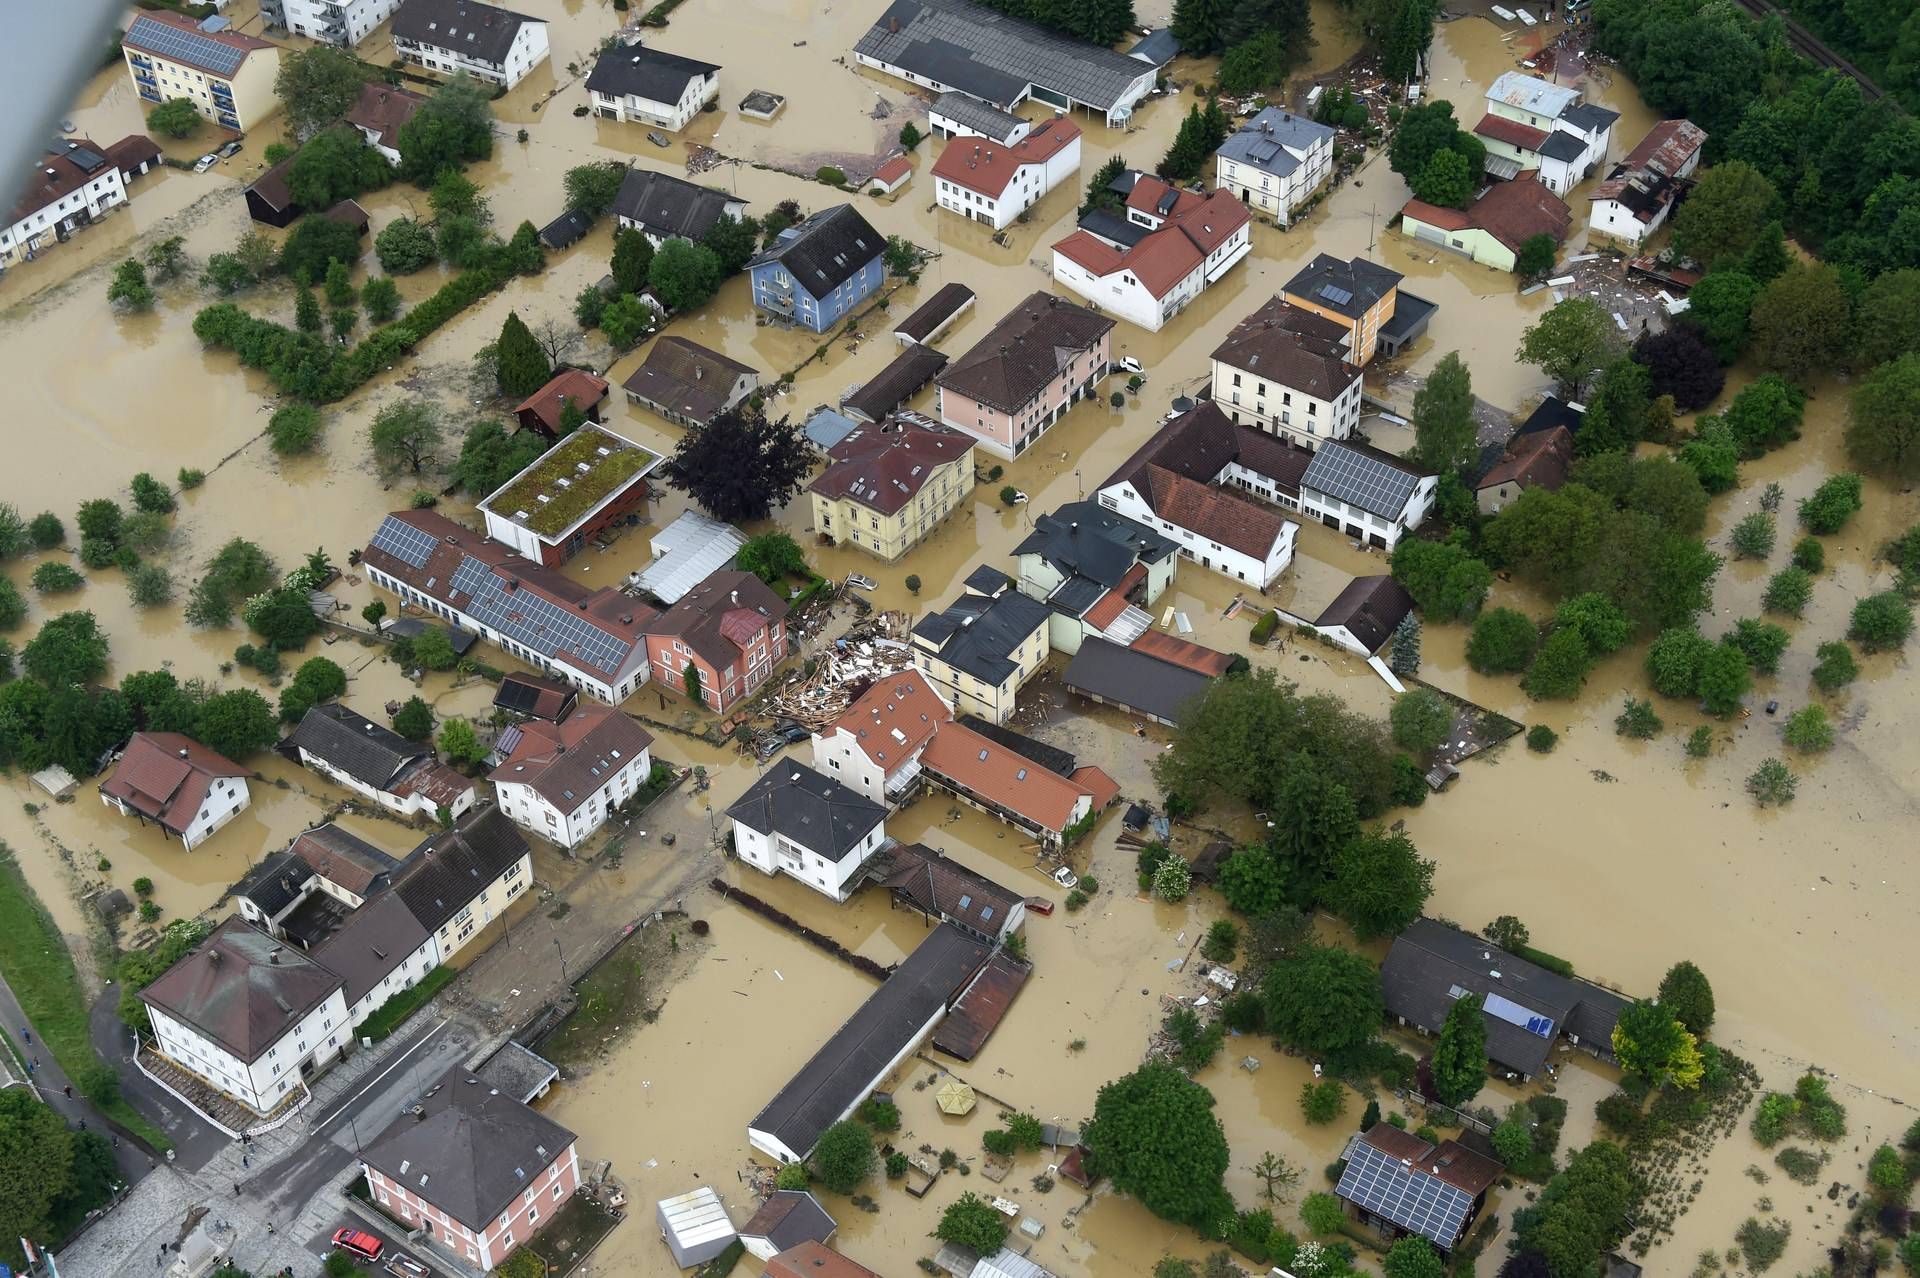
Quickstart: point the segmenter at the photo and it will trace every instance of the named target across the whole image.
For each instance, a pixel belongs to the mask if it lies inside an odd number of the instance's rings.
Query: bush
[[[1593,660],[1587,641],[1579,629],[1571,627],[1556,628],[1546,641],[1522,682],[1523,689],[1534,699],[1571,699],[1579,693]]]
[[[1164,859],[1153,871],[1152,888],[1154,895],[1165,901],[1176,902],[1183,900],[1189,892],[1191,884],[1191,869],[1189,863],[1176,854]]]
[[[1862,480],[1858,474],[1843,474],[1830,477],[1798,505],[1799,521],[1813,533],[1825,535],[1839,532],[1862,507]]]
[[[1713,645],[1691,627],[1675,627],[1661,632],[1649,647],[1646,664],[1655,691],[1666,697],[1687,697],[1695,693],[1703,660]]]
[[[1772,553],[1776,539],[1776,529],[1774,519],[1765,513],[1755,512],[1744,517],[1736,523],[1732,531],[1730,544],[1736,558],[1747,559],[1765,559]]]
[[[1514,609],[1502,607],[1481,614],[1475,621],[1466,649],[1468,664],[1481,674],[1509,674],[1525,670],[1532,659],[1538,643],[1538,629],[1530,619]]]
[[[1791,642],[1786,630],[1777,625],[1750,618],[1742,618],[1736,622],[1735,628],[1724,637],[1723,642],[1731,644],[1742,652],[1755,672],[1770,675],[1777,672],[1779,659]]]
[[[776,1188],[784,1190],[806,1190],[811,1182],[811,1176],[806,1166],[801,1163],[791,1163],[782,1167],[777,1174],[775,1181]]]
[[[175,592],[175,584],[171,572],[160,564],[143,563],[127,571],[127,585],[130,601],[137,607],[145,608],[157,606],[170,602]]]
[[[1535,724],[1530,727],[1526,735],[1526,744],[1529,750],[1538,753],[1550,753],[1557,744],[1558,737],[1556,732],[1546,724]]]
[[[1300,1212],[1302,1220],[1310,1232],[1322,1235],[1340,1234],[1346,1219],[1344,1209],[1339,1199],[1327,1192],[1316,1192],[1306,1196],[1302,1203]]]
[[[1260,615],[1250,630],[1249,636],[1250,642],[1256,645],[1263,645],[1269,641],[1280,623],[1279,613],[1269,609]]]
[[[1011,507],[1018,503],[1019,491],[1012,485],[1002,486],[999,495],[999,499],[1004,506]]]
[[[1528,1157],[1533,1152],[1533,1136],[1525,1121],[1515,1118],[1508,1118],[1494,1129],[1491,1139],[1496,1153],[1504,1163],[1511,1165]]]
[[[1814,537],[1804,537],[1795,544],[1792,553],[1792,564],[1810,574],[1817,574],[1823,571],[1825,564],[1824,545]]]
[[[1847,636],[1859,643],[1869,653],[1902,647],[1911,634],[1913,623],[1911,604],[1897,591],[1885,591],[1860,600],[1853,608]]]
[[[1637,700],[1629,697],[1615,721],[1616,733],[1631,739],[1648,740],[1656,736],[1663,730],[1664,724],[1648,700]]]
[[[1787,718],[1783,731],[1783,738],[1788,746],[1804,753],[1825,752],[1834,744],[1834,730],[1824,707],[1817,702],[1801,708]]]
[[[37,566],[31,576],[31,583],[36,593],[44,595],[66,593],[79,589],[85,583],[82,575],[66,564],[55,561],[47,561]]]
[[[900,1129],[901,1117],[898,1108],[893,1102],[870,1096],[858,1109],[855,1117],[878,1132],[892,1132]]]
[[[317,409],[305,403],[293,402],[284,405],[274,412],[269,421],[267,429],[270,446],[275,453],[282,456],[298,455],[310,452],[318,440],[321,432],[321,416]]]
[[[1783,805],[1793,800],[1797,789],[1797,779],[1779,759],[1768,758],[1747,779],[1746,788],[1760,806]]]
[[[971,1191],[962,1194],[945,1209],[933,1234],[942,1241],[972,1250],[983,1256],[991,1255],[1004,1244],[1009,1230],[1006,1220],[992,1205]]]
[[[1782,569],[1771,577],[1762,597],[1762,608],[1770,613],[1798,618],[1802,616],[1812,594],[1813,578],[1805,569],[1791,566]]]
[[[1783,1219],[1765,1223],[1750,1216],[1738,1229],[1735,1237],[1747,1265],[1756,1274],[1766,1270],[1779,1260],[1784,1253],[1791,1234],[1791,1224]]]
[[[1852,682],[1858,676],[1858,665],[1846,644],[1838,641],[1830,641],[1820,645],[1816,650],[1816,663],[1812,675],[1815,684],[1824,691],[1832,692]]]
[[[433,232],[429,227],[410,218],[403,217],[394,220],[381,230],[374,240],[374,248],[382,269],[389,275],[405,275],[420,270],[433,262],[437,256]]]
[[[835,186],[845,186],[847,179],[844,171],[834,166],[827,165],[817,168],[815,175],[816,180],[824,184]]]
[[[851,1195],[870,1175],[877,1160],[871,1130],[862,1123],[852,1120],[842,1120],[831,1127],[823,1134],[815,1148],[812,1158],[813,1165],[823,1184],[832,1192]]]
[[[1707,725],[1700,725],[1691,732],[1685,744],[1685,752],[1689,757],[1704,758],[1710,756],[1713,739],[1713,729]]]
[[[1211,923],[1202,946],[1202,955],[1211,962],[1228,963],[1232,962],[1237,952],[1239,941],[1239,928],[1230,921],[1223,919]]]
[[[1346,1110],[1346,1096],[1344,1086],[1335,1079],[1324,1079],[1317,1083],[1310,1082],[1303,1084],[1300,1094],[1300,1103],[1303,1115],[1309,1124],[1322,1125],[1334,1121]]]
[[[1415,688],[1398,696],[1390,706],[1389,719],[1394,742],[1403,748],[1418,755],[1429,755],[1446,740],[1454,718],[1453,704],[1428,688]]]

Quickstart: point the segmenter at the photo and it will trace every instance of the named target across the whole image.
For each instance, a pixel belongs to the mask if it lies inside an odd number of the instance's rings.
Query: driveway
[[[186,1171],[198,1171],[230,1142],[228,1136],[203,1120],[197,1112],[146,1077],[133,1063],[133,1032],[117,1017],[118,985],[109,985],[89,1012],[89,1035],[96,1054],[118,1070],[121,1094],[140,1114],[161,1127],[173,1145],[174,1162]],[[145,1153],[140,1156],[141,1169],[146,1169]]]

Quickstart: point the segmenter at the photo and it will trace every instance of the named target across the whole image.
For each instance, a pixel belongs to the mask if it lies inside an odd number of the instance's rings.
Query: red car
[[[384,1251],[384,1245],[381,1240],[368,1233],[344,1227],[337,1230],[332,1237],[332,1244],[334,1248],[348,1252],[368,1262],[377,1262]]]

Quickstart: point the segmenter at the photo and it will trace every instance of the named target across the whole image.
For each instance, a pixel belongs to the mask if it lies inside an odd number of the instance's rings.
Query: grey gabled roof
[[[807,1241],[826,1243],[837,1230],[837,1224],[810,1192],[802,1190],[775,1190],[738,1231],[743,1238],[764,1238],[778,1251],[785,1251]]]
[[[913,626],[914,637],[932,648],[946,664],[997,687],[1017,668],[1011,656],[1030,635],[1047,623],[1050,614],[1046,605],[1010,588],[993,597],[963,593],[941,612],[928,614]]]
[[[1153,65],[991,10],[970,0],[894,0],[856,45],[854,52],[950,86],[996,104],[1010,104],[1030,83],[1102,110],[1112,109],[1140,77],[1153,75]]]
[[[355,712],[342,703],[334,702],[312,707],[282,745],[288,756],[297,759],[299,750],[313,755],[335,768],[379,790],[389,790],[402,771],[431,754],[430,747],[409,740]]]
[[[1596,132],[1609,127],[1620,118],[1620,113],[1594,103],[1580,102],[1568,107],[1560,114],[1559,119],[1588,132]]]
[[[575,1134],[509,1095],[497,1091],[457,1064],[426,1089],[420,1102],[421,1114],[403,1113],[362,1150],[362,1161],[475,1232],[493,1222],[509,1204],[534,1186],[542,1171],[574,1143]]]
[[[689,81],[706,76],[722,68],[717,65],[633,44],[617,46],[599,55],[586,82],[587,90],[615,97],[632,95],[653,101],[671,104],[679,102]]]
[[[611,206],[616,216],[628,219],[653,235],[699,241],[726,212],[727,207],[736,198],[713,188],[700,186],[668,174],[645,169],[628,169]]]
[[[530,854],[530,847],[519,831],[492,802],[484,802],[458,820],[453,828],[430,837],[411,853],[396,874],[391,890],[402,897],[413,914],[430,931],[435,931],[515,863]]]
[[[503,65],[522,24],[544,21],[475,0],[405,0],[392,20],[392,36],[437,48],[454,50],[472,59],[496,65]]]
[[[344,980],[344,999],[350,1009],[406,961],[427,941],[429,934],[397,895],[390,892],[377,895],[351,913],[337,931],[313,949],[313,957]]]
[[[1064,577],[1085,577],[1109,589],[1118,586],[1135,562],[1156,563],[1177,552],[1177,544],[1160,532],[1111,511],[1092,501],[1075,501],[1036,519],[1029,534],[1013,549],[1014,556],[1037,554]]]
[[[1352,318],[1358,318],[1401,282],[1403,277],[1392,269],[1358,257],[1343,261],[1323,252],[1287,282],[1284,289],[1285,295],[1302,298]]]
[[[1302,478],[1300,485],[1391,521],[1399,519],[1424,475],[1411,466],[1379,450],[1330,440],[1319,447]]]
[[[862,842],[885,817],[885,809],[831,778],[798,761],[778,760],[727,810],[730,817],[762,835],[777,835],[834,861]]]
[[[1354,577],[1314,620],[1314,628],[1322,630],[1344,627],[1371,652],[1377,652],[1405,616],[1414,609],[1412,598],[1401,584],[1388,574]]]
[[[1166,722],[1177,722],[1184,707],[1205,694],[1211,680],[1205,675],[1089,634],[1064,671],[1063,684],[1069,689],[1136,710]]]
[[[955,91],[947,91],[936,98],[929,111],[950,119],[966,128],[977,130],[982,135],[1004,142],[1011,138],[1017,127],[1023,123],[1020,118],[992,106],[971,95]]]
[[[1266,107],[1244,124],[1220,146],[1216,154],[1280,176],[1292,173],[1300,163],[1287,149],[1306,151],[1317,143],[1332,137],[1335,130],[1279,107]]]
[[[1563,130],[1553,130],[1540,147],[1540,153],[1548,157],[1564,162],[1570,162],[1579,158],[1586,151],[1586,143],[1576,135]]]
[[[851,204],[842,204],[820,211],[782,232],[779,241],[753,258],[750,267],[778,261],[794,277],[795,281],[817,299],[838,287],[881,253],[886,241]]]

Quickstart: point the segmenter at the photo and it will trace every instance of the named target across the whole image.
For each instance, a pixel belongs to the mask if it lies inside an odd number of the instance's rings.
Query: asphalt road
[[[119,985],[110,984],[89,1012],[89,1033],[95,1052],[118,1069],[122,1096],[145,1117],[160,1126],[174,1146],[174,1163],[187,1171],[198,1171],[229,1143],[229,1137],[203,1120],[198,1113],[152,1082],[135,1065],[132,1058],[133,1035],[117,1015]]]

